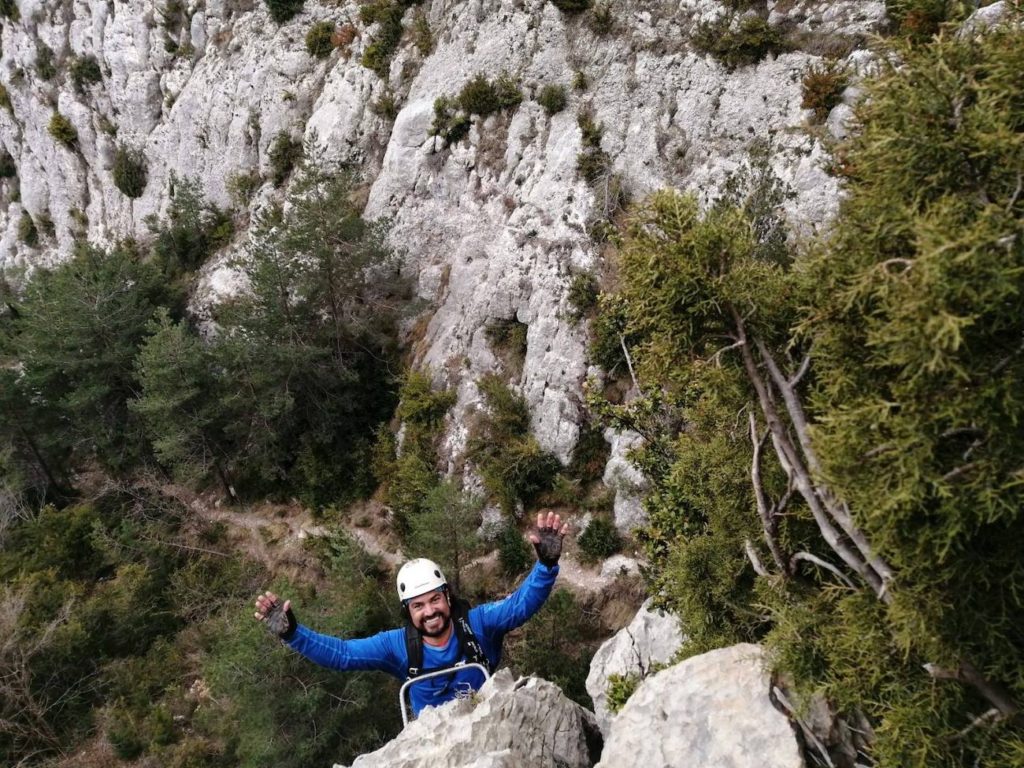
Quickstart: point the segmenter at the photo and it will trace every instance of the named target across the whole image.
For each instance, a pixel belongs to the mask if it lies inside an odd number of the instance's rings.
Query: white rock
[[[571,701],[552,683],[534,678],[514,679],[509,669],[502,669],[470,699],[456,700],[438,708],[427,708],[392,741],[381,749],[356,759],[351,768],[519,768],[523,766],[559,768],[590,768],[600,752],[601,739],[593,714]]]
[[[608,428],[603,435],[611,446],[610,455],[603,478],[604,484],[615,490],[614,512],[615,524],[618,529],[627,533],[646,522],[647,517],[642,505],[642,495],[649,485],[647,479],[628,457],[629,451],[640,446],[643,438],[637,433],[629,431],[619,432]]]
[[[641,607],[631,623],[602,644],[592,659],[586,683],[586,688],[594,703],[594,711],[602,732],[608,734],[613,715],[607,708],[607,690],[610,676],[614,674],[623,676],[634,675],[643,677],[650,673],[654,664],[668,664],[683,641],[677,618],[671,615],[649,610],[652,600],[648,599]]]
[[[770,677],[764,667],[764,654],[760,646],[741,644],[694,657],[645,679],[612,722],[598,768],[618,768],[622,766],[644,766],[648,768],[692,768],[696,766],[713,766],[717,768],[804,768],[804,762],[796,736],[787,718],[772,705],[769,696]]]

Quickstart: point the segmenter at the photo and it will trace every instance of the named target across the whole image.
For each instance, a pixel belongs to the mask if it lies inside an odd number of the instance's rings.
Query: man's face
[[[412,624],[424,635],[428,637],[437,637],[443,635],[447,630],[450,624],[450,609],[446,594],[442,591],[435,591],[414,598],[409,602],[408,607]]]

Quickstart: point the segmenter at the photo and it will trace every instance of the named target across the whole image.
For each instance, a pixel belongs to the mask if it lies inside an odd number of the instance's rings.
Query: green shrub
[[[573,74],[573,79],[572,86],[574,90],[582,92],[587,90],[588,86],[588,80],[586,74],[581,70],[576,70]]]
[[[492,82],[484,74],[478,74],[464,85],[457,98],[458,104],[465,113],[485,116],[501,110],[517,106],[522,100],[522,94],[515,79],[504,73]]]
[[[514,578],[528,569],[533,561],[533,554],[531,548],[517,527],[513,522],[508,521],[501,528],[496,540],[500,564],[503,572],[508,578]]]
[[[5,150],[0,150],[0,178],[11,178],[17,176],[17,167],[12,156]]]
[[[618,713],[637,689],[641,681],[640,675],[635,673],[624,675],[614,674],[609,675],[606,693],[606,703],[610,712]]]
[[[115,708],[110,712],[106,730],[107,737],[114,749],[115,754],[122,760],[128,761],[137,758],[145,751],[147,740],[142,731],[141,724],[136,721],[129,711],[119,708]]]
[[[577,170],[587,183],[592,185],[609,173],[611,165],[611,157],[601,149],[601,139],[603,135],[603,125],[597,124],[589,111],[581,111],[577,117],[577,122],[581,132],[581,143],[583,148],[577,159]]]
[[[77,142],[78,136],[77,131],[69,120],[58,112],[55,111],[51,117],[48,126],[48,131],[52,137],[69,148],[74,148]]]
[[[574,14],[584,11],[591,7],[592,0],[550,0],[552,4],[562,12]]]
[[[313,24],[307,32],[305,39],[306,48],[309,54],[316,58],[324,58],[328,56],[334,48],[332,40],[335,30],[335,26],[332,22],[326,21],[321,21]]]
[[[102,81],[102,73],[98,62],[95,56],[87,55],[88,56],[76,57],[72,59],[69,70],[72,81],[76,90],[80,93],[84,92],[87,86],[98,83]]]
[[[939,32],[941,25],[957,16],[956,10],[963,14],[962,8],[957,8],[958,4],[947,0],[886,0],[886,8],[889,18],[896,24],[898,34],[914,43],[926,42]]]
[[[527,349],[528,325],[514,319],[494,321],[485,328],[485,335],[495,352],[499,354],[513,369],[519,370],[525,360]]]
[[[787,49],[780,32],[758,16],[749,16],[742,19],[737,29],[732,29],[732,21],[730,17],[725,17],[714,23],[701,25],[694,34],[693,45],[699,51],[712,55],[729,69],[755,64],[770,54],[779,54]]]
[[[449,145],[456,143],[468,134],[471,123],[469,116],[460,109],[456,101],[448,97],[443,96],[436,99],[434,105],[434,119],[431,129],[431,134],[443,137]]]
[[[543,87],[537,98],[538,102],[550,116],[562,111],[566,107],[567,101],[567,95],[564,86],[558,85],[550,84]]]
[[[457,400],[457,393],[451,389],[434,390],[429,377],[422,372],[412,371],[407,375],[400,392],[400,401],[396,413],[400,420],[436,428],[440,426],[445,416]]]
[[[126,196],[133,199],[141,197],[147,184],[147,167],[144,156],[141,150],[128,148],[123,145],[119,145],[115,153],[112,173],[115,186]]]
[[[21,242],[30,247],[36,247],[39,242],[39,233],[34,221],[31,216],[27,211],[23,211],[18,223],[18,238]]]
[[[303,4],[303,0],[264,0],[272,19],[279,24],[286,22],[292,18],[302,10]]]
[[[272,180],[275,187],[281,187],[287,179],[298,161],[302,159],[303,153],[302,143],[298,140],[292,138],[291,134],[286,131],[281,131],[275,137],[268,150],[268,156]]]
[[[569,471],[571,475],[584,483],[594,482],[602,478],[610,453],[610,446],[604,438],[604,430],[597,424],[588,422],[582,427],[576,444],[573,449],[569,466]]]
[[[832,62],[821,66],[813,66],[804,75],[802,79],[802,108],[813,110],[815,122],[822,123],[827,118],[832,109],[840,103],[842,94],[848,83],[849,78],[845,69]]]
[[[16,0],[0,0],[0,16],[8,19],[13,22],[16,22],[20,20],[20,10]]]
[[[593,33],[600,36],[609,34],[614,30],[615,21],[610,2],[605,2],[594,7],[588,19],[588,26]]]
[[[371,111],[386,120],[390,121],[394,121],[398,115],[399,109],[395,94],[389,89],[385,89],[378,98],[371,103]]]
[[[400,42],[403,31],[402,20],[407,7],[404,3],[380,0],[376,2],[360,6],[360,19],[367,24],[379,24],[375,38],[365,49],[361,62],[363,66],[370,69],[383,79],[388,77],[391,61]]]
[[[606,559],[620,550],[622,545],[622,540],[614,524],[609,520],[603,517],[594,517],[587,527],[577,538],[582,561],[591,563]]]
[[[413,42],[423,57],[427,57],[432,53],[435,44],[433,34],[428,20],[426,15],[421,9],[414,14],[412,28]]]
[[[574,322],[578,322],[588,315],[597,305],[599,293],[599,288],[596,280],[591,274],[584,272],[575,274],[570,284],[567,297],[571,307],[570,316]]]
[[[529,432],[529,413],[525,399],[512,391],[501,379],[494,375],[487,375],[477,381],[487,409],[471,428],[468,449],[469,458],[478,465],[486,489],[499,502],[506,513],[513,513],[518,500],[529,506],[542,493],[550,489],[552,481],[561,467],[557,457],[543,450]]]
[[[57,73],[57,69],[54,51],[41,41],[37,41],[35,61],[35,67],[40,78],[47,81],[53,79]]]
[[[242,209],[248,208],[252,200],[262,183],[262,176],[254,169],[247,172],[238,172],[230,175],[227,180],[227,191],[235,207]]]

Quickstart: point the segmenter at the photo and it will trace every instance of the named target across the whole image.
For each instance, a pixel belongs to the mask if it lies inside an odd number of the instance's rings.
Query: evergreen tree
[[[166,296],[158,273],[123,246],[108,252],[85,246],[69,261],[50,271],[38,271],[28,285],[12,320],[11,355],[21,367],[18,375],[7,377],[7,392],[29,406],[5,412],[6,431],[16,431],[47,444],[44,449],[37,443],[38,453],[60,456],[69,451],[82,459],[94,457],[110,468],[119,471],[127,469],[145,453],[139,427],[126,405],[137,392],[133,360],[156,306]]]
[[[461,569],[480,551],[480,543],[477,532],[481,522],[482,500],[460,490],[453,481],[444,481],[429,492],[424,503],[425,510],[411,518],[408,549],[423,557],[428,557],[439,563],[453,584],[456,594],[461,594]]]
[[[1020,474],[1024,296],[1024,104],[1017,79],[1024,64],[1021,26],[901,47],[893,65],[867,84],[858,133],[837,152],[837,167],[850,185],[832,236],[795,260],[766,255],[750,207],[733,198],[701,214],[694,200],[661,192],[635,214],[623,243],[619,339],[644,396],[624,408],[591,399],[612,423],[637,429],[648,441],[636,458],[653,482],[646,532],[656,590],[684,617],[690,654],[743,639],[764,639],[803,695],[823,692],[845,714],[867,717],[874,731],[873,755],[885,766],[1019,765],[1024,749],[1020,712],[1024,694],[1024,570],[1018,557],[1024,543]]]

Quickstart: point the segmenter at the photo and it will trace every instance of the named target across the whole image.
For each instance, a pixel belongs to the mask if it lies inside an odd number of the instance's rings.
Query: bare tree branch
[[[746,554],[756,574],[761,577],[770,578],[770,574],[765,567],[752,543],[749,539],[745,539],[744,544]]]
[[[794,564],[798,561],[804,561],[812,563],[832,573],[846,586],[852,589],[856,588],[853,582],[835,566],[820,558],[808,552],[801,551],[794,554],[791,558],[791,563]]]
[[[763,486],[761,474],[761,456],[768,433],[759,438],[756,419],[753,413],[748,413],[750,437],[753,447],[753,455],[751,467],[751,477],[758,513],[761,520],[766,543],[780,573],[785,576],[789,573],[784,556],[777,540],[778,525],[772,514],[773,507],[769,508]]]

